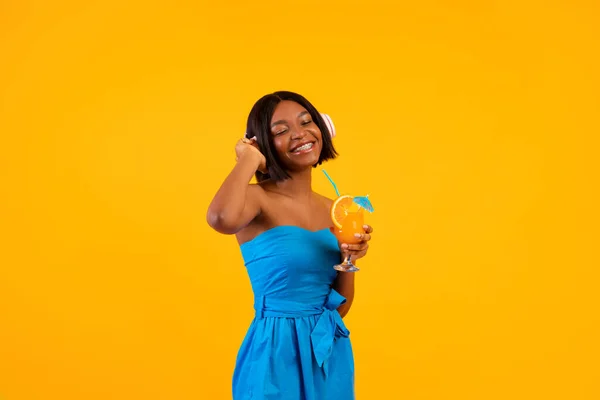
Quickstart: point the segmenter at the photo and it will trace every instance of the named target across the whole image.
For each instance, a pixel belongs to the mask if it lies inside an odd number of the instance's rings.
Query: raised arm
[[[207,211],[207,222],[212,228],[221,233],[228,234],[234,234],[246,226],[261,212],[260,187],[248,184],[257,170],[265,170],[265,157],[261,154],[253,140],[241,139],[236,146],[237,163],[224,181],[214,197]]]

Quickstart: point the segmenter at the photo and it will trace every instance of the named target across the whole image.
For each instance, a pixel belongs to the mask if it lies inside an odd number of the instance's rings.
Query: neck
[[[279,182],[273,183],[273,187],[277,192],[293,198],[303,198],[312,196],[312,168],[308,168],[302,171],[287,171],[291,178]]]

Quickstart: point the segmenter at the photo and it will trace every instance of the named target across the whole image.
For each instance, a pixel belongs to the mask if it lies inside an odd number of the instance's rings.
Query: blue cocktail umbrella
[[[353,198],[354,203],[355,203],[366,210],[371,213],[375,210],[374,209],[369,199],[368,200],[368,195],[366,196],[357,196]]]

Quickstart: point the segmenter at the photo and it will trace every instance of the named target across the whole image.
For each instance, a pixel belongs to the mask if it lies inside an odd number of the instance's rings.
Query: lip
[[[307,144],[311,143],[314,145],[308,151],[312,150],[316,142],[317,141],[307,141],[305,142],[304,142],[295,146],[289,150],[292,153],[297,149]]]

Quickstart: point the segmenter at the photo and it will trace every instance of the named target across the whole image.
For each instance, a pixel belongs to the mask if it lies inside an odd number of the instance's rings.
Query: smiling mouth
[[[310,151],[314,147],[314,143],[312,142],[311,142],[303,145],[294,149],[292,152],[292,153],[296,153],[296,154]]]

